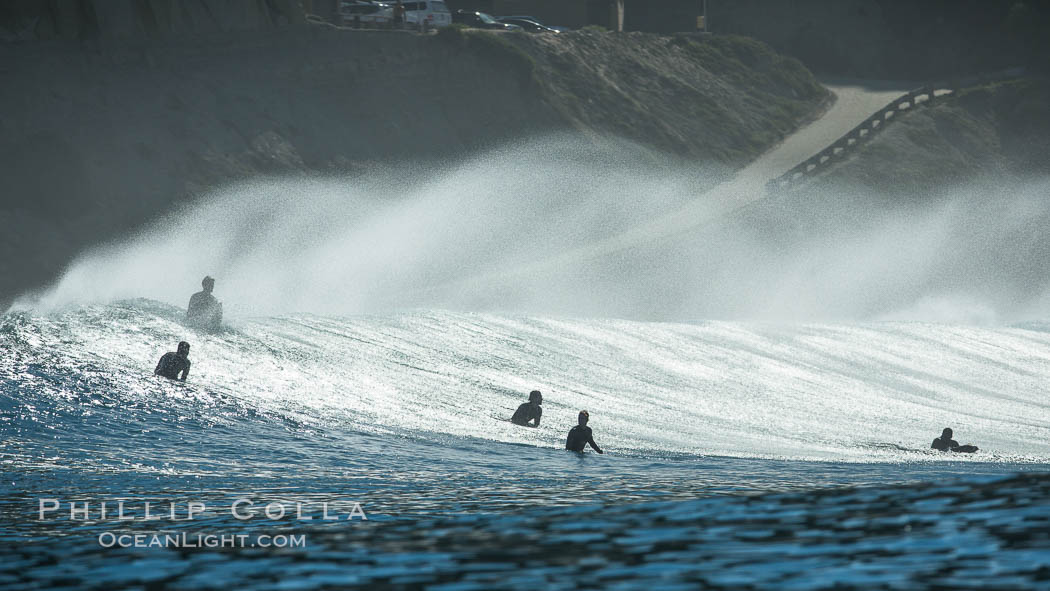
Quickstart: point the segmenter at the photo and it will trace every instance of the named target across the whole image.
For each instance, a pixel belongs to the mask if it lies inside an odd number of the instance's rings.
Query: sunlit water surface
[[[88,307],[47,318],[15,313],[4,318],[2,335],[3,453],[6,492],[59,489],[111,493],[197,491],[336,493],[366,500],[375,512],[392,514],[510,509],[525,505],[691,497],[721,493],[928,480],[955,474],[996,473],[1042,468],[1050,458],[1050,404],[1043,393],[1050,374],[1050,334],[1036,326],[987,328],[915,323],[786,326],[720,322],[676,324],[508,316],[425,311],[375,317],[292,316],[241,320],[221,334],[196,334],[181,326],[179,309],[141,300],[108,306]],[[183,338],[193,343],[191,379],[183,385],[150,375],[155,359]],[[596,439],[609,453],[579,456],[559,450],[580,409],[589,410]],[[539,429],[517,428],[506,419],[532,388],[544,391],[544,419]],[[945,456],[926,449],[943,426],[953,426],[958,440],[982,447],[974,456]]]

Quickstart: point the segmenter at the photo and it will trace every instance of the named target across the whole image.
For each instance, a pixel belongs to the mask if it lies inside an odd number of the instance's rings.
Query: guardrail
[[[767,192],[789,189],[801,184],[813,176],[844,160],[850,154],[888,126],[893,121],[899,118],[901,113],[908,111],[919,105],[932,105],[938,97],[956,93],[960,88],[1020,77],[1025,74],[1025,68],[1019,67],[985,75],[975,76],[928,84],[904,94],[870,116],[826,148],[766,184]]]

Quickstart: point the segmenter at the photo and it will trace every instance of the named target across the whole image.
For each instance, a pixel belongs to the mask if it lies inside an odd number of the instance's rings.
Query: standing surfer
[[[189,324],[209,330],[215,330],[220,328],[222,319],[222,305],[212,294],[215,280],[207,275],[202,281],[203,290],[192,295],[187,308],[186,319]]]
[[[589,414],[585,409],[579,412],[578,421],[578,425],[572,428],[568,435],[566,443],[566,450],[577,452],[582,452],[588,443],[599,455],[604,453],[597,445],[594,441],[591,428],[586,425],[589,420]]]
[[[511,421],[515,424],[521,426],[538,427],[542,416],[542,397],[541,392],[537,390],[533,390],[529,396],[529,401],[521,404],[512,416]],[[528,424],[533,420],[535,424]]]

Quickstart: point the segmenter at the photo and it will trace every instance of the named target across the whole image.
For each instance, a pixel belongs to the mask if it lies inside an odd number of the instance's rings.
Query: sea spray
[[[357,314],[433,308],[669,320],[711,318],[784,322],[901,319],[994,323],[1045,319],[1050,269],[1050,239],[1043,230],[1050,222],[1050,179],[1005,182],[992,178],[899,202],[844,186],[768,196],[757,188],[763,179],[737,178],[725,184],[714,172],[647,161],[639,147],[620,144],[600,146],[562,139],[550,139],[501,149],[445,168],[378,170],[363,177],[262,178],[213,191],[138,234],[82,254],[43,297],[23,297],[15,309],[55,310],[67,305],[142,297],[182,306],[205,274],[214,276],[229,317],[280,313]]]

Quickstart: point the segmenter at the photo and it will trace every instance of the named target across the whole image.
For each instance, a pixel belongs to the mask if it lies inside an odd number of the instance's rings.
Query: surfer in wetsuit
[[[196,326],[209,329],[217,329],[221,326],[222,314],[222,306],[212,293],[214,286],[214,279],[207,275],[202,281],[202,290],[192,295],[189,302],[186,315],[187,322]]]
[[[940,451],[948,451],[960,453],[972,453],[979,450],[976,446],[970,445],[960,446],[957,441],[952,439],[953,433],[952,428],[945,428],[942,433],[941,437],[933,440],[931,448]]]
[[[589,414],[586,410],[582,410],[579,414],[578,421],[578,425],[572,428],[568,435],[566,443],[566,450],[577,452],[582,452],[588,443],[599,455],[604,453],[594,442],[591,428],[586,425],[589,420]]]
[[[533,390],[529,396],[529,401],[521,404],[512,416],[511,421],[518,426],[539,427],[542,414],[542,397],[541,392],[537,390]],[[535,424],[528,424],[533,420]]]
[[[164,377],[175,380],[186,381],[191,364],[188,358],[190,346],[187,342],[183,341],[178,344],[177,352],[169,352],[163,355],[155,369],[155,375]]]

